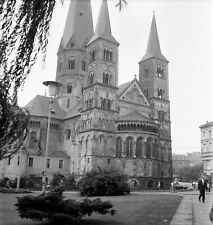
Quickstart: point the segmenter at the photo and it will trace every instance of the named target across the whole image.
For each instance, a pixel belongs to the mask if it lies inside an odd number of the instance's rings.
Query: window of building
[[[110,84],[110,80],[111,76],[107,73],[104,73],[103,76],[103,84],[105,84],[109,85]]]
[[[73,85],[69,84],[67,86],[67,93],[72,93],[72,86]]]
[[[8,159],[8,165],[12,164],[11,163],[11,156],[9,156]]]
[[[165,119],[165,112],[161,110],[159,110],[158,113],[158,119],[162,121]]]
[[[108,98],[107,103],[107,108],[110,109],[111,109],[111,102]]]
[[[94,72],[91,72],[89,76],[89,85],[92,85],[94,81]]]
[[[133,155],[133,138],[132,137],[128,137],[126,140],[126,157],[132,157]]]
[[[164,71],[163,67],[157,67],[157,76],[159,77],[163,77],[164,73]]]
[[[210,129],[209,131],[209,138],[213,137],[212,136],[212,133]]]
[[[110,159],[107,159],[107,163],[110,164]]]
[[[99,138],[99,143],[102,144],[102,141],[103,137],[101,135]]]
[[[50,159],[47,159],[47,166],[46,164],[47,168],[50,168]]]
[[[20,162],[20,156],[18,156],[17,162],[17,166],[19,166]]]
[[[72,57],[68,59],[68,69],[70,70],[74,70],[75,68],[75,59]]]
[[[86,61],[84,60],[82,60],[82,70],[85,71],[86,69]]]
[[[33,167],[34,158],[33,157],[29,157],[28,164],[29,167]]]
[[[152,144],[152,139],[150,138],[148,138],[146,142],[146,156],[147,158],[151,158]]]
[[[89,158],[87,158],[87,162],[89,165]]]
[[[136,142],[136,157],[140,157],[138,158],[142,157],[142,145],[143,141],[142,137],[139,137]]]
[[[96,58],[96,50],[92,50],[94,51],[91,51],[90,55],[91,57],[91,61],[94,61]]]
[[[144,91],[144,92],[147,97],[149,97],[149,90],[147,89],[145,90]]]
[[[164,98],[164,93],[165,91],[163,89],[159,88],[157,90],[157,97],[160,98]]]
[[[103,56],[104,59],[107,60],[112,61],[113,59],[113,53],[111,51],[104,49]]]
[[[147,66],[145,66],[144,71],[145,76],[147,77],[149,75],[149,71]]]
[[[66,138],[68,141],[71,137],[71,130],[72,129],[68,128],[66,130]]]
[[[75,45],[74,42],[71,42],[70,45],[72,47],[76,46]]]
[[[116,155],[115,153],[116,157],[121,157],[122,155],[122,141],[121,137],[118,137],[116,140]]]
[[[59,160],[59,169],[62,169],[63,167],[63,160]]]

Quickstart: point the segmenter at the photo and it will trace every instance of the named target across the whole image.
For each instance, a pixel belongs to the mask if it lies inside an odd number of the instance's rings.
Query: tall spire
[[[153,15],[151,27],[148,41],[148,45],[147,48],[146,53],[141,60],[142,61],[144,61],[150,58],[155,58],[168,62],[168,61],[163,55],[161,52],[160,44],[158,35],[156,21],[154,12],[153,11]]]
[[[114,43],[119,44],[116,39],[112,36],[111,32],[111,28],[109,14],[107,0],[102,0],[101,8],[99,14],[96,27],[94,36],[91,39],[88,44],[92,43],[94,41],[99,38],[109,41]]]
[[[63,48],[65,48],[72,37],[74,37],[76,41],[80,48],[83,44],[84,44],[86,40],[88,41],[92,36],[94,32],[93,28],[93,24],[91,6],[90,0],[71,0],[69,9],[63,34],[61,43]]]

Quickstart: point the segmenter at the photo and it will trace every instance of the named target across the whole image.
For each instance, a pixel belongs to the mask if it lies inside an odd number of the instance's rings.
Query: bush
[[[127,176],[121,174],[116,171],[107,171],[99,169],[98,171],[93,170],[85,174],[81,179],[79,183],[80,194],[83,196],[111,196],[128,194],[130,191],[130,187],[127,181]]]
[[[64,176],[58,173],[57,173],[53,175],[53,178],[51,182],[51,187],[54,188],[61,186],[66,190],[74,190],[76,189],[76,185],[75,176],[74,174],[70,174],[68,177],[64,177]]]
[[[63,193],[63,188],[58,188],[46,193],[44,193],[38,196],[31,196],[29,195],[21,197],[17,197],[18,201],[15,205],[16,205],[19,212],[19,217],[24,218],[40,221],[46,221],[46,220],[52,224],[71,224],[74,222],[78,221],[87,216],[91,216],[94,213],[105,214],[109,214],[114,215],[115,211],[116,210],[112,210],[113,206],[108,200],[104,202],[99,199],[89,200],[91,199],[84,199],[82,203],[71,199],[64,200]]]
[[[26,189],[30,188],[34,188],[35,184],[34,185],[33,181],[31,181],[30,177],[22,176],[20,179],[20,188]],[[11,186],[12,188],[16,188],[17,186],[17,178],[16,178],[12,180],[11,181]]]
[[[9,188],[3,187],[1,188],[0,189],[0,193],[7,193],[11,194],[16,193],[14,194],[25,193],[31,193],[31,191],[25,189],[21,189]]]

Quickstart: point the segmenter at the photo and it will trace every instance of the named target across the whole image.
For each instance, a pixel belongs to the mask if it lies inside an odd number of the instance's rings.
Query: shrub
[[[25,193],[30,193],[32,192],[26,189],[19,189],[11,188],[1,187],[0,189],[0,193],[7,193],[11,194],[16,193],[14,194]]]
[[[64,176],[58,173],[57,173],[53,175],[53,178],[51,182],[51,187],[54,188],[61,186],[66,190],[72,190],[76,189],[76,185],[75,176],[74,174],[70,174],[68,177],[64,177]]]
[[[46,193],[44,193],[38,196],[31,196],[29,195],[21,197],[17,197],[18,201],[15,205],[16,205],[19,212],[19,217],[40,221],[46,221],[46,220],[52,224],[71,224],[74,222],[78,221],[87,216],[91,216],[94,213],[105,214],[109,214],[114,215],[115,211],[116,210],[112,210],[113,206],[108,200],[104,202],[99,199],[89,200],[91,199],[84,199],[82,203],[75,200],[69,199],[64,201],[63,192],[63,188],[58,188]]]
[[[85,174],[81,179],[79,183],[80,194],[83,196],[108,196],[121,195],[128,194],[130,191],[130,187],[127,181],[127,176],[123,175],[116,171],[107,171],[99,169],[100,170],[93,170]]]

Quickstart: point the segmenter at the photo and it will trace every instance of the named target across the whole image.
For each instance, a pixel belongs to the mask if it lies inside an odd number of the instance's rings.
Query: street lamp
[[[55,81],[46,81],[42,83],[48,87],[48,93],[50,97],[49,102],[48,118],[47,131],[46,144],[44,160],[44,169],[42,175],[42,192],[45,193],[46,189],[46,175],[47,161],[48,155],[49,141],[50,125],[52,109],[53,99],[57,96],[59,89],[59,88],[61,85],[61,84]]]

